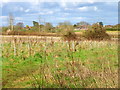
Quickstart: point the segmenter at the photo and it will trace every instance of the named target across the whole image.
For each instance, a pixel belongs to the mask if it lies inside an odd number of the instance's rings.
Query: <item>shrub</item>
[[[2,32],[6,32],[9,28],[7,27],[2,27]]]
[[[119,29],[111,28],[106,28],[106,31],[119,31],[120,29],[118,28]]]
[[[77,37],[73,30],[73,26],[67,26],[64,28],[63,29],[61,33],[63,37],[64,40],[68,40],[69,41],[78,39],[77,38]]]
[[[86,39],[91,40],[103,40],[110,39],[110,37],[106,32],[102,25],[97,24],[93,24],[88,30],[83,33],[83,35]]]
[[[64,40],[68,40],[68,41],[77,39],[76,36],[77,35],[73,32],[69,31],[67,33],[63,35]]]

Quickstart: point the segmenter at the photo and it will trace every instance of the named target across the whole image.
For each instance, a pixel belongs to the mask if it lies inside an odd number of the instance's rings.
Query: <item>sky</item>
[[[118,23],[118,2],[63,2],[65,1],[61,2],[38,2],[40,1],[34,2],[9,2],[5,1],[7,2],[3,2],[0,6],[2,10],[2,14],[0,17],[1,20],[2,18],[2,26],[4,26],[8,25],[8,19],[9,13],[12,13],[14,17],[14,24],[17,24],[18,22],[22,22],[25,24],[23,25],[28,25],[32,26],[33,25],[32,21],[35,21],[43,23],[45,22],[49,22],[53,24],[54,26],[59,25],[57,24],[61,22],[68,21],[72,23],[70,24],[75,24],[82,21],[85,21],[91,24],[102,21],[104,25],[114,25]]]

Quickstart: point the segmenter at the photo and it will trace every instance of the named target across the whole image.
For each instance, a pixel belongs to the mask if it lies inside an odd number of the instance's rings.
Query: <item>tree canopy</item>
[[[82,21],[76,24],[77,25],[90,25],[90,24],[84,21]]]

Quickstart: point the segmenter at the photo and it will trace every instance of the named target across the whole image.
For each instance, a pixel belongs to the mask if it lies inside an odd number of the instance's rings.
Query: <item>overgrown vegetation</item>
[[[103,27],[103,26],[96,23],[97,24],[93,24],[89,29],[88,31],[87,29],[84,33],[84,37],[88,39],[89,40],[107,40],[108,39],[109,41],[110,37],[106,32],[106,31]]]
[[[72,41],[68,42],[60,41],[62,42],[49,41],[45,40],[40,42],[36,37],[36,39],[32,39],[26,38],[27,39],[15,38],[14,37],[10,39],[4,39],[2,43],[2,58],[1,56],[3,63],[3,87],[6,88],[118,88],[118,73],[117,44],[116,42],[104,41],[99,42],[95,41]]]
[[[33,7],[29,9],[24,7],[17,8],[15,12],[20,10],[20,13],[16,14],[16,19],[11,12],[7,19],[6,16],[1,17],[4,21],[6,18],[8,25],[3,27],[1,27],[3,32],[0,32],[2,39],[1,45],[2,49],[1,50],[2,54],[0,56],[2,63],[1,68],[2,66],[2,88],[33,88],[37,89],[48,88],[118,88],[118,65],[118,43],[116,40],[119,38],[118,33],[120,24],[114,25],[104,25],[103,22],[98,22],[92,25],[85,21],[75,22],[82,18],[77,15],[71,15],[66,19],[65,17],[69,16],[69,8],[65,8],[63,16],[61,11],[61,13],[58,12],[62,9],[58,9],[47,11],[49,6],[53,9],[55,7],[51,6],[55,3],[52,4],[47,7],[41,7],[36,11]],[[73,25],[68,21],[61,22],[56,25],[56,22],[64,20],[68,20],[72,20]],[[87,9],[83,7],[78,8],[78,5],[75,11],[79,9]],[[32,21],[33,25],[29,26],[32,19],[34,19],[37,21]],[[25,21],[29,25],[25,25],[20,21]],[[27,15],[27,18],[23,17],[22,13],[23,14]],[[38,14],[40,16],[32,18]],[[40,11],[45,8],[43,12]],[[55,19],[54,16],[59,18]],[[96,6],[94,9],[97,10]],[[85,17],[81,17],[84,19]],[[45,22],[50,21],[52,22]],[[42,3],[45,4],[47,3]]]
[[[61,32],[60,32],[64,40],[70,41],[73,40],[77,40],[77,37],[74,31],[74,29],[72,25],[61,25],[60,28],[62,29]]]
[[[113,25],[109,25],[105,26],[106,31],[120,31],[120,24],[115,25],[111,26]]]

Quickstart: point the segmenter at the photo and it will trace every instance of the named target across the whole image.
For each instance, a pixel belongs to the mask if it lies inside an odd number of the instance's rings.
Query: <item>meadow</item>
[[[66,41],[60,40],[56,41],[52,39],[48,40],[44,38],[38,40],[38,38],[30,39],[28,38],[23,40],[22,38],[18,38],[12,37],[14,38],[9,38],[5,40],[3,37],[2,44],[2,57],[1,55],[2,63],[2,68],[3,88],[118,88],[118,51],[117,49],[118,45],[117,41],[92,41],[88,40],[78,41]]]

